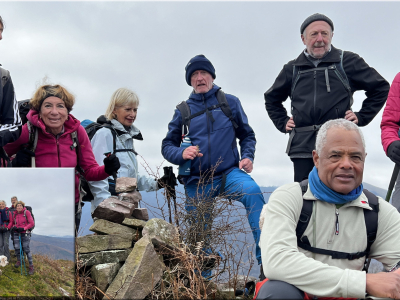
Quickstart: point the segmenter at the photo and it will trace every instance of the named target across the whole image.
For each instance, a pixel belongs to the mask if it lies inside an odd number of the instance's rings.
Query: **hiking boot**
[[[35,266],[31,265],[30,264],[28,274],[31,275],[35,274],[34,273],[34,267]]]
[[[18,260],[14,266],[17,268],[19,268],[21,266],[21,262],[19,261]]]

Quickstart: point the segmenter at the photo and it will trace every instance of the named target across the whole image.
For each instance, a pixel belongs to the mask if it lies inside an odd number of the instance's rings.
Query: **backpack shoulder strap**
[[[343,63],[344,50],[338,49],[340,52],[340,63],[335,63],[336,68],[341,76],[339,78],[343,84],[348,92],[350,97],[350,105],[349,109],[351,109],[352,106],[354,101],[349,81],[347,75],[344,70]]]
[[[292,99],[294,90],[298,79],[298,74],[300,70],[300,67],[296,65],[293,65],[293,70],[291,86],[290,98]]]
[[[226,116],[228,117],[232,124],[235,129],[239,128],[233,117],[232,112],[228,103],[226,99],[225,93],[220,89],[219,89],[216,96],[219,104],[220,104],[221,109]]]
[[[10,75],[9,71],[1,67],[0,66],[1,78],[1,88],[2,90],[10,77]]]
[[[27,121],[27,126],[29,135],[28,148],[29,149],[33,152],[35,152],[37,146],[38,138],[38,131],[35,125],[34,127],[30,121]],[[31,161],[31,167],[34,168],[36,167],[35,156],[32,156]]]
[[[191,113],[190,108],[186,101],[182,101],[175,107],[180,111],[182,118],[182,127],[183,125],[182,135],[188,134],[188,131],[190,123],[190,119]],[[185,132],[186,129],[186,133]]]
[[[35,152],[37,146],[38,138],[38,131],[35,126],[34,127],[30,121],[27,121],[27,125],[29,134],[29,140],[28,144],[29,148],[32,152]]]
[[[365,189],[363,191],[366,196],[368,197],[369,206],[373,209],[371,210],[364,209],[364,215],[366,227],[367,235],[367,246],[366,251],[368,257],[372,243],[373,245],[374,240],[375,242],[378,226],[379,201],[377,196]]]
[[[305,200],[303,197],[303,205],[299,219],[296,229],[296,234],[298,242],[299,241],[304,233],[308,225],[311,218],[313,208],[314,200]],[[308,186],[308,179],[306,179],[299,183],[302,191],[302,195],[304,195],[307,190]]]
[[[73,150],[75,149],[77,157],[77,162],[76,169],[81,175],[84,174],[84,170],[83,169],[80,165],[80,145],[79,143],[77,131],[72,131],[74,132],[71,132],[72,145],[70,146],[71,150]]]
[[[101,126],[109,129],[110,129],[111,132],[113,137],[113,155],[116,151],[116,140],[117,134],[114,128],[109,124],[104,124]]]

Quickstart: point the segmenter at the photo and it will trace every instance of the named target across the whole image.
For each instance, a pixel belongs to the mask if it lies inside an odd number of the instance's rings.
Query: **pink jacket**
[[[50,167],[75,168],[77,165],[77,158],[76,149],[71,150],[72,140],[71,133],[77,130],[79,145],[79,154],[80,152],[79,162],[81,167],[84,171],[85,178],[90,181],[97,181],[106,179],[109,175],[105,172],[104,167],[98,165],[94,157],[90,141],[84,128],[80,125],[80,121],[70,114],[64,124],[64,133],[57,139],[53,134],[46,132],[44,123],[39,117],[38,112],[31,110],[27,115],[28,120],[39,129],[38,134],[38,143],[35,151],[36,167],[52,168]],[[26,123],[22,128],[22,132],[18,140],[12,143],[7,144],[4,148],[7,153],[10,157],[20,150],[21,146],[29,142],[29,133]],[[75,174],[75,203],[79,203],[79,174]]]
[[[26,230],[31,229],[34,225],[34,221],[30,212],[24,207],[22,211],[20,212],[16,211],[15,210],[8,227],[10,230],[13,226],[17,227],[21,227],[25,229],[22,233],[26,233]],[[25,211],[26,217],[25,219],[24,213]]]
[[[398,133],[400,126],[400,73],[398,73],[394,79],[391,86],[385,108],[382,116],[381,127],[381,138],[383,147],[386,154],[389,146],[392,142],[396,140],[400,140]]]

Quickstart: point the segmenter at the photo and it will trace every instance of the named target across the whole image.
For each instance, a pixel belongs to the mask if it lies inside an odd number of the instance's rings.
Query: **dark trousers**
[[[75,234],[76,236],[79,231],[79,229],[81,218],[82,212],[82,208],[84,204],[83,202],[81,203],[82,205],[80,209],[79,208],[78,202],[76,205],[75,203]],[[79,213],[78,211],[79,209]]]
[[[31,238],[30,234],[24,233],[17,233],[13,232],[14,238],[14,247],[18,261],[21,261],[20,252],[20,246],[22,246],[23,254],[24,252],[27,256],[29,264],[31,267],[33,264],[32,255],[30,249],[30,238]]]
[[[292,163],[293,161],[294,169],[294,181],[296,182],[300,182],[308,178],[309,174],[312,170],[314,166],[314,163],[312,158],[291,158]]]
[[[304,292],[300,290],[296,287],[290,284],[283,281],[273,280],[267,280],[261,287],[257,295],[256,300],[269,299],[304,299]]]

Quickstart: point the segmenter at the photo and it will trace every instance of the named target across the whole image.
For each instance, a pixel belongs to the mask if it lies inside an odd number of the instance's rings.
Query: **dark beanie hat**
[[[328,17],[324,15],[319,13],[315,13],[307,18],[302,24],[300,28],[300,32],[302,35],[304,31],[307,26],[313,22],[318,21],[324,21],[328,23],[331,27],[333,33],[334,29],[334,26],[332,20],[328,18]]]
[[[186,81],[189,86],[191,86],[191,76],[195,71],[200,70],[204,70],[211,74],[211,75],[215,80],[216,76],[215,73],[215,69],[211,62],[203,55],[201,54],[192,58],[188,63],[185,68],[186,72]]]

